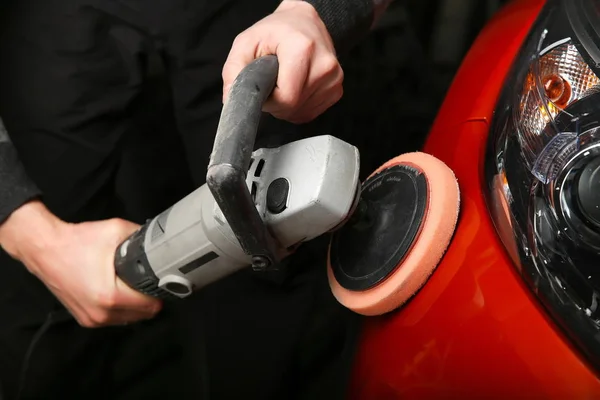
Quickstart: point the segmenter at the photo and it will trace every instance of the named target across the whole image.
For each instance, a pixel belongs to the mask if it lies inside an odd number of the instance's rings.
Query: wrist
[[[301,10],[320,20],[321,19],[316,9],[310,2],[303,0],[282,0],[276,10],[277,11],[296,9]]]
[[[390,0],[282,0],[286,2],[308,3],[314,9],[325,26],[333,42],[337,54],[343,54],[349,51],[366,36],[371,29],[373,24],[376,12],[379,7],[375,7],[375,4],[387,4]]]
[[[33,200],[24,204],[12,212],[10,216],[0,225],[0,246],[10,255],[14,258],[26,264],[28,260],[32,259],[35,254],[39,254],[43,249],[51,246],[53,241],[57,240],[63,227],[67,224],[51,213],[41,201],[37,200]]]

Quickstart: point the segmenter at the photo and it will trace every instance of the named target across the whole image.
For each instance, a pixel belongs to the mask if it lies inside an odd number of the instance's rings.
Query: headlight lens
[[[582,23],[581,10],[600,9],[600,1],[565,0],[548,2],[531,31],[512,68],[496,108],[489,136],[485,169],[487,186],[486,198],[498,232],[521,274],[552,316],[593,363],[600,368],[600,75],[593,53],[600,43],[600,36],[589,35],[600,25],[600,18],[588,18]],[[580,35],[585,30],[585,41]]]

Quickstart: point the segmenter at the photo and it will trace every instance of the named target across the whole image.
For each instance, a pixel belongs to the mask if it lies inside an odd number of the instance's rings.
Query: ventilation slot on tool
[[[257,165],[254,175],[256,177],[260,177],[261,173],[265,163],[264,159],[260,159],[260,160]]]
[[[257,186],[256,182],[252,182],[251,193],[251,197],[253,202],[256,204],[256,202]]]
[[[180,272],[184,274],[188,274],[193,271],[202,266],[218,258],[219,257],[216,253],[211,251],[198,259],[194,260],[187,264],[179,268]]]

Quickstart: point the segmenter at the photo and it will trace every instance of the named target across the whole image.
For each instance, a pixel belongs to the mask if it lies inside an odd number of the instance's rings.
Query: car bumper
[[[455,78],[428,138],[424,151],[441,159],[455,172],[461,188],[461,213],[454,239],[442,261],[424,288],[401,310],[386,316],[366,319],[350,390],[350,399],[484,398],[488,399],[529,398],[559,399],[600,397],[600,381],[569,341],[550,319],[513,266],[506,250],[499,240],[484,200],[482,167],[490,119],[498,96],[512,62],[544,2],[540,0],[518,0],[509,4],[488,23],[470,50]]]

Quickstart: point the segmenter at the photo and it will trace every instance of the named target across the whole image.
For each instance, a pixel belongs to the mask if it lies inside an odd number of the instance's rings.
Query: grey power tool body
[[[151,296],[182,298],[207,285],[246,267],[261,271],[277,268],[279,262],[294,252],[298,245],[335,229],[351,215],[357,203],[360,190],[359,172],[360,158],[357,148],[330,135],[312,137],[292,142],[277,148],[253,149],[263,104],[270,94],[276,82],[278,63],[274,55],[256,59],[239,74],[224,105],[207,174],[207,182],[164,212],[150,220],[118,247],[115,256],[115,267],[118,276],[131,287]]]

